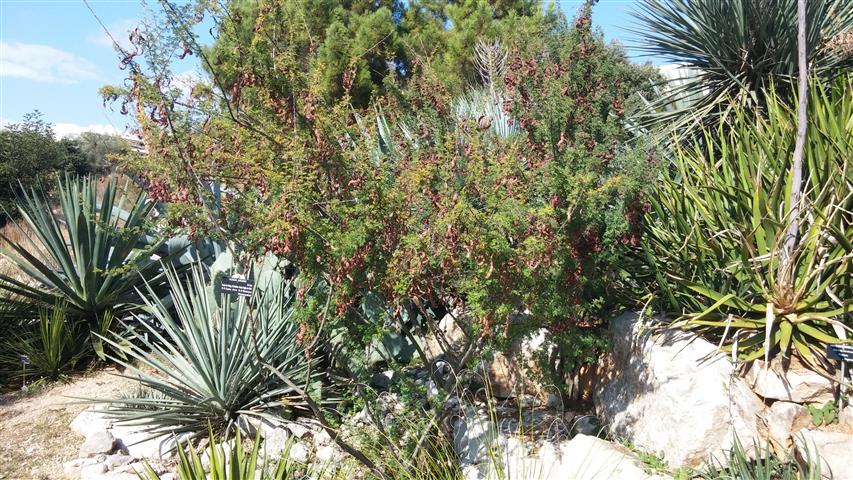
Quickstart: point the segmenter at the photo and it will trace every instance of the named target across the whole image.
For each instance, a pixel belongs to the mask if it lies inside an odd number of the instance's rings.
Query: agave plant
[[[793,352],[809,363],[822,359],[827,343],[845,342],[851,327],[849,312],[853,289],[850,280],[853,257],[853,121],[853,75],[838,79],[831,90],[813,88],[809,103],[808,137],[805,148],[803,214],[798,224],[798,244],[789,262],[781,262],[788,220],[785,213],[790,194],[792,153],[795,141],[796,113],[772,91],[767,96],[766,118],[741,109],[736,110],[728,129],[704,130],[704,136],[688,145],[676,145],[674,170],[662,178],[648,218],[644,247],[650,264],[670,308],[682,311],[681,324],[701,331],[719,341],[721,346],[746,361],[779,353],[786,356]]]
[[[142,387],[150,393],[110,400],[109,415],[129,425],[137,425],[151,433],[186,433],[191,436],[205,431],[209,424],[218,429],[233,427],[240,415],[264,415],[274,408],[280,413],[300,407],[299,397],[292,386],[270,371],[266,365],[271,365],[301,389],[313,388],[320,374],[313,360],[307,360],[297,338],[297,325],[294,319],[293,301],[294,287],[277,275],[268,276],[263,289],[257,289],[251,303],[246,298],[216,293],[202,263],[192,264],[186,279],[172,267],[166,267],[166,276],[171,289],[174,308],[165,304],[149,286],[145,302],[154,322],[140,318],[140,325],[132,330],[128,338],[115,334],[105,340],[128,358],[111,358],[128,369],[125,376],[139,381]]]
[[[138,292],[147,278],[148,284],[159,292],[165,284],[159,261],[152,259],[152,252],[163,242],[159,241],[139,249],[153,205],[143,192],[130,197],[128,183],[119,189],[117,179],[104,181],[102,194],[98,195],[99,181],[89,177],[65,177],[58,182],[57,196],[59,207],[57,212],[46,192],[35,188],[20,193],[17,203],[20,220],[14,223],[30,245],[17,244],[0,235],[11,247],[0,251],[28,277],[26,282],[0,273],[0,288],[12,302],[34,310],[41,307],[49,307],[61,302],[66,305],[69,317],[86,321],[91,331],[101,332],[112,311],[118,315],[134,310],[141,302]],[[26,236],[20,222],[24,222],[35,237]]]
[[[709,127],[725,119],[732,106],[755,109],[763,106],[765,91],[774,80],[781,87],[797,77],[797,10],[795,1],[755,0],[643,0],[636,12],[638,27],[632,30],[639,40],[639,48],[650,54],[667,60],[690,72],[690,79],[677,78],[660,98],[650,103],[650,109],[640,119],[645,127],[663,126],[677,131],[694,130],[702,125]],[[807,46],[809,69],[820,78],[831,78],[853,67],[853,54],[839,42],[853,27],[853,3],[846,0],[808,0],[807,5]],[[783,94],[789,97],[793,89]]]

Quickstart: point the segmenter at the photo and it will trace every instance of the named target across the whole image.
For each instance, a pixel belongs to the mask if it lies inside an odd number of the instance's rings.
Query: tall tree
[[[547,32],[560,28],[563,18],[552,4],[547,10],[543,10],[541,0],[464,0],[460,1],[442,0],[415,0],[410,4],[402,23],[405,34],[402,38],[409,61],[427,63],[456,95],[469,86],[481,83],[472,56],[472,51],[477,40],[491,41],[499,39],[510,48],[530,52],[542,47],[541,41]]]
[[[22,185],[26,188],[51,184],[55,173],[66,168],[68,162],[65,150],[55,139],[51,125],[45,122],[41,113],[36,111],[24,116],[22,122],[6,126],[0,132],[0,205],[3,209],[0,213],[4,222],[6,218],[5,212],[14,212],[13,204],[16,190]]]
[[[501,38],[505,44],[531,47],[530,41],[541,38],[544,31],[554,28],[560,17],[553,8],[546,15],[538,0],[471,0],[455,1],[445,0],[381,1],[323,0],[254,1],[232,0],[219,7],[209,7],[208,12],[216,18],[228,16],[229,22],[216,21],[220,28],[216,43],[206,51],[226,87],[238,89],[255,78],[237,77],[237,71],[249,70],[262,79],[274,71],[288,79],[277,87],[283,97],[290,97],[291,89],[310,86],[324,101],[334,101],[346,94],[354,106],[365,106],[372,96],[383,93],[386,78],[410,79],[426,63],[456,94],[479,81],[471,56],[476,40]]]

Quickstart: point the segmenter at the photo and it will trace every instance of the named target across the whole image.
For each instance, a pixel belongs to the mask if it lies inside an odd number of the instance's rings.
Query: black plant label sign
[[[250,297],[253,291],[254,283],[250,280],[237,276],[223,278],[221,282],[221,293],[235,294],[241,296]]]
[[[853,345],[847,344],[831,344],[827,346],[827,356],[832,359],[845,362],[853,362]]]

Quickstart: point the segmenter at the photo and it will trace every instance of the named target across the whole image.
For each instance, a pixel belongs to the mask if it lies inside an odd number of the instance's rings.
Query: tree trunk
[[[796,138],[792,164],[792,177],[790,199],[787,218],[788,227],[785,239],[781,268],[782,278],[793,283],[793,259],[796,250],[802,200],[802,168],[807,127],[808,73],[806,35],[806,0],[797,0],[798,18],[798,68],[799,72],[798,85],[798,114]]]

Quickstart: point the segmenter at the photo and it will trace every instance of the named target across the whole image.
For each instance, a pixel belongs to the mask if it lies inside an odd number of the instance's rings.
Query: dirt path
[[[69,382],[56,384],[34,394],[11,393],[0,396],[0,480],[58,480],[66,478],[61,464],[77,457],[77,453],[84,438],[70,430],[69,424],[85,406],[68,397],[107,398],[132,388],[132,381],[114,376],[117,372],[113,367],[93,373],[75,377]]]

